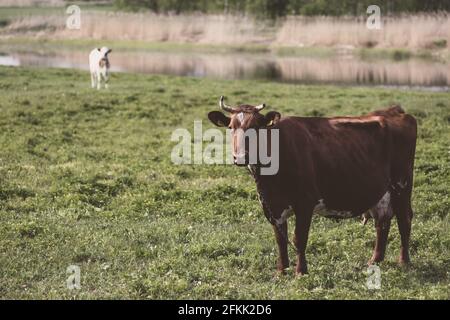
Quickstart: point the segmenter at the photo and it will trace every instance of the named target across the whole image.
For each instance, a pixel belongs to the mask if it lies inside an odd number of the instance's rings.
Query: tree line
[[[236,13],[256,15],[262,17],[275,18],[290,15],[306,15],[310,16],[315,15],[340,16],[345,15],[365,15],[368,6],[374,4],[379,6],[383,14],[392,14],[426,12],[450,11],[450,0],[403,0],[113,0],[116,7],[120,9],[132,10],[149,9],[158,13],[172,13],[179,14],[185,12],[222,13]]]

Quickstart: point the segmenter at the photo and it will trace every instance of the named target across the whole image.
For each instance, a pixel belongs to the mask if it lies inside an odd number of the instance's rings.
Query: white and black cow
[[[89,56],[89,62],[91,78],[91,84],[92,88],[100,89],[102,80],[104,83],[104,87],[108,89],[109,73],[110,65],[108,55],[112,50],[106,47],[96,48],[92,50]]]

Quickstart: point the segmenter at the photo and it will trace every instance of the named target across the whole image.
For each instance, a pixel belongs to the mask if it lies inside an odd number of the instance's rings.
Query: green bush
[[[440,39],[438,40],[434,40],[433,43],[434,47],[439,48],[446,48],[447,46],[447,40],[445,39]]]
[[[7,27],[5,26],[9,25],[10,22],[9,19],[3,18],[5,19],[0,19],[0,28]]]

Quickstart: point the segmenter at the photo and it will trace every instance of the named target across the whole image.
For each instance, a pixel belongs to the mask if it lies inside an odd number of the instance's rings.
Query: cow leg
[[[110,78],[106,75],[104,79],[105,83],[105,89],[108,89],[109,85],[108,86],[109,79]]]
[[[387,244],[389,231],[390,231],[391,220],[393,216],[393,210],[392,197],[391,192],[387,191],[383,196],[378,202],[370,211],[370,215],[374,218],[376,231],[376,241],[372,257],[368,262],[369,266],[374,263],[380,262],[384,260],[385,252]]]
[[[95,88],[97,84],[96,83],[96,74],[92,72],[91,75],[91,87],[94,88]]]
[[[384,260],[385,252],[391,223],[391,219],[389,218],[387,219],[375,220],[376,233],[377,237],[375,246],[372,257],[368,263],[369,265],[380,262]]]
[[[400,202],[396,211],[397,222],[401,239],[401,247],[399,259],[399,264],[407,264],[410,262],[409,249],[409,244],[411,229],[411,225],[412,221],[413,213],[410,203],[402,205]]]
[[[406,214],[397,215],[397,221],[401,238],[401,248],[399,260],[399,264],[406,264],[410,263],[409,248],[409,244],[411,229],[411,225],[413,213],[411,207]]]
[[[101,82],[102,78],[100,73],[98,71],[96,75],[97,81],[97,89],[100,90],[101,88]]]
[[[401,239],[401,247],[399,259],[399,264],[407,264],[410,262],[409,249],[409,245],[411,230],[411,226],[413,215],[413,211],[411,207],[412,181],[412,175],[402,184],[398,186],[398,193],[393,194],[393,207],[397,220],[397,222]]]
[[[296,222],[294,242],[297,249],[297,253],[296,272],[297,275],[303,275],[308,273],[307,268],[306,252],[306,248],[312,217],[313,212],[312,208],[306,210],[301,208],[297,206],[294,209],[296,216]]]
[[[273,225],[273,227],[275,234],[276,241],[278,246],[279,254],[277,265],[277,271],[284,274],[284,270],[289,267],[289,262],[287,242],[287,233],[288,231],[287,222],[282,223],[284,224],[278,225]]]

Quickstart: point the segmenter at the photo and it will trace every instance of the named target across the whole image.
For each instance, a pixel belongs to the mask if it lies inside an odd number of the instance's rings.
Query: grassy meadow
[[[151,75],[113,74],[110,89],[98,92],[90,88],[89,73],[75,70],[0,67],[0,298],[69,299],[198,299],[259,299],[449,299],[450,246],[449,199],[450,173],[450,94],[377,88],[291,85],[257,81],[231,81]],[[393,222],[385,262],[380,264],[382,279],[380,291],[366,289],[367,265],[375,240],[373,220],[363,227],[358,219],[337,222],[319,217],[314,218],[307,250],[310,275],[295,278],[292,266],[285,277],[275,274],[277,252],[272,228],[265,219],[259,204],[254,183],[245,169],[223,165],[173,165],[169,154],[176,143],[170,141],[172,130],[183,127],[193,132],[193,120],[203,120],[204,129],[213,127],[207,121],[206,113],[216,108],[219,95],[227,95],[229,103],[269,104],[268,110],[278,110],[284,115],[356,115],[393,103],[401,103],[419,122],[413,201],[414,216],[411,249],[412,266],[403,268],[396,264],[400,246],[397,225]],[[68,290],[66,286],[68,265],[78,265],[81,270],[81,290]],[[291,266],[295,261],[294,252],[290,249]]]

